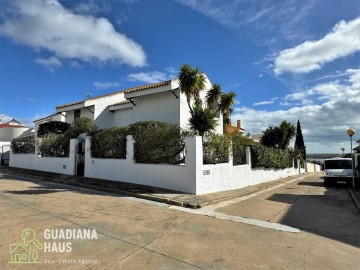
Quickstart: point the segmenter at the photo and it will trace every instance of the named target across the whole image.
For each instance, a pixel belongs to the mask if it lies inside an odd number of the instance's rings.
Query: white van
[[[333,159],[328,159],[324,160],[324,186],[328,186],[334,183],[340,182],[345,183],[349,186],[351,186],[352,182],[352,159],[350,158],[331,158]]]

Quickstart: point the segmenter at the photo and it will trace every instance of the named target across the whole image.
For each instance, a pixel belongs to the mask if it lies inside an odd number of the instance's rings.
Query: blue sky
[[[175,78],[181,64],[186,63],[196,66],[207,75],[212,82],[220,83],[224,91],[235,91],[237,95],[232,121],[240,119],[248,132],[259,133],[270,125],[278,125],[283,119],[295,124],[300,119],[308,153],[325,152],[341,153],[340,147],[350,150],[346,129],[351,127],[358,131],[355,140],[360,139],[360,3],[355,0],[278,0],[274,1],[252,0],[162,0],[77,1],[37,0],[0,0],[0,113],[5,121],[12,116],[29,125],[34,119],[53,113],[56,105],[84,99],[87,92],[96,96],[135,86]]]

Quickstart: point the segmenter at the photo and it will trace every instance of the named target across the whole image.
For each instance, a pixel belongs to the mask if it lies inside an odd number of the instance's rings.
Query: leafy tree
[[[95,125],[90,118],[82,117],[75,120],[68,130],[63,133],[59,134],[53,133],[49,133],[45,135],[40,145],[40,149],[41,155],[45,156],[56,157],[63,157],[69,155],[69,143],[71,138],[77,138],[80,134],[84,133],[93,134],[97,129]]]
[[[39,125],[38,132],[37,130],[37,135],[39,138],[43,138],[44,137],[48,134],[50,133],[61,134],[68,130],[70,128],[70,124],[65,122],[57,121],[51,121]]]
[[[261,143],[265,146],[274,148],[279,149],[285,149],[288,147],[291,140],[295,135],[295,126],[294,126],[290,123],[286,121],[284,121],[279,125],[281,126],[271,126],[263,132],[263,137],[262,135]]]
[[[205,85],[206,79],[204,74],[200,73],[199,69],[196,66],[195,68],[187,64],[183,64],[180,69],[179,75],[179,79],[180,89],[182,93],[185,93],[187,100],[188,105],[191,115],[193,114],[193,109],[191,105],[191,99],[199,100],[200,92],[204,90],[205,89]]]
[[[35,152],[35,140],[34,136],[30,136],[26,137],[21,137],[15,138],[11,141],[12,151],[15,154],[34,154]]]
[[[306,145],[305,147],[302,131],[300,121],[298,120],[297,124],[296,133],[296,137],[295,142],[294,149],[301,152],[302,159],[305,160],[306,160]]]
[[[199,134],[200,136],[204,136],[205,132],[214,131],[217,125],[217,122],[215,118],[216,117],[216,113],[212,110],[209,108],[204,108],[200,105],[198,105],[193,107],[193,111],[192,115],[189,120],[191,130],[196,130]]]
[[[77,138],[80,134],[85,133],[91,134],[96,131],[97,127],[96,126],[90,118],[85,117],[81,117],[76,119],[75,119],[68,131],[65,132],[65,136],[69,138],[69,139],[73,138]]]

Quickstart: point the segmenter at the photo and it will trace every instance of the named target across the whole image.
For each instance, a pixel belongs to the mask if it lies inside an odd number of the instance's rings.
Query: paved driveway
[[[0,175],[0,259],[1,269],[249,269],[359,269],[360,264],[359,233],[360,216],[354,206],[346,189],[324,189],[317,176],[299,180],[266,193],[238,202],[224,203],[209,209],[189,210],[151,202],[94,191],[9,175]],[[36,238],[43,246],[49,243],[58,247],[50,252],[38,249],[38,264],[17,265],[8,263],[11,259],[9,251],[10,244],[28,242],[32,247],[34,242],[22,238],[21,232],[26,228],[31,228],[37,233]],[[45,229],[61,230],[72,229],[96,229],[97,239],[46,239]],[[282,224],[302,230],[298,233],[290,232],[276,229]],[[71,252],[58,252],[64,242],[71,242]],[[253,218],[250,223],[239,216]],[[267,224],[276,224],[273,228]],[[260,222],[250,225],[255,220]],[[265,225],[261,221],[269,221]]]

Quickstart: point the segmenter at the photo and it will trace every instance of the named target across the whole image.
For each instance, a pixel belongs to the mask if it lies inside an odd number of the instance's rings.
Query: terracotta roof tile
[[[110,106],[114,106],[126,104],[131,103],[131,101],[129,100],[123,100],[125,101],[121,101],[121,102],[110,105],[109,104],[109,108]]]
[[[0,124],[0,128],[7,127],[22,128],[26,127],[27,126],[19,125],[14,125],[6,123],[4,124]]]
[[[100,98],[114,95],[122,93],[130,93],[143,90],[149,89],[162,86],[169,85],[171,84],[171,80],[166,81],[145,85],[127,89],[126,90],[118,91],[113,93],[107,94],[92,98],[86,99],[88,100],[92,100]],[[57,106],[56,109],[57,109],[70,106],[79,104],[84,102],[87,100],[83,100],[81,101],[75,102]]]
[[[62,105],[57,106],[56,109],[70,106],[79,104],[84,102],[86,100],[81,100],[83,101],[74,102]]]
[[[58,115],[60,113],[53,113],[53,114],[40,118],[33,121],[34,123],[48,118]]]
[[[169,85],[171,84],[171,80],[167,80],[169,81],[160,82],[137,87],[127,89],[126,91],[125,89],[125,93],[130,93],[139,91],[153,88],[162,86]]]

